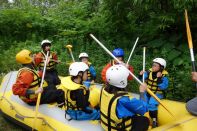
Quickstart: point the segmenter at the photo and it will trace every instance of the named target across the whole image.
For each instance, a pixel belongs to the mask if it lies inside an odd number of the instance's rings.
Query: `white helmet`
[[[153,62],[158,63],[165,68],[164,69],[166,68],[166,63],[165,59],[161,58],[155,58],[153,61]]]
[[[71,64],[69,68],[69,74],[72,76],[77,76],[80,71],[84,72],[90,68],[84,63],[82,62],[75,62]]]
[[[79,58],[79,59],[83,57],[89,58],[87,57],[89,57],[87,53],[83,52],[84,53],[80,53]]]
[[[47,40],[43,40],[41,43],[41,47],[44,43],[50,43],[51,45],[51,41],[50,41],[46,39]]]
[[[115,65],[113,66],[112,66],[107,70],[106,75],[106,79],[109,84],[119,88],[125,88],[127,85],[127,79],[129,75],[129,71],[122,65]]]

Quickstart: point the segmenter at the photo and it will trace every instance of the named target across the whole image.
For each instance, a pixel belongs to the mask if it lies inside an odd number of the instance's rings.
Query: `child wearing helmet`
[[[31,56],[31,52],[28,50],[23,50],[16,54],[16,61],[21,64],[22,64],[23,67],[18,71],[16,82],[13,84],[12,89],[14,95],[18,95],[24,102],[30,105],[36,105],[37,98],[39,93],[42,93],[40,101],[40,104],[45,104],[50,103],[57,102],[59,106],[63,106],[65,100],[63,91],[59,89],[58,90],[51,86],[54,86],[52,85],[47,85],[47,83],[48,82],[44,81],[43,88],[40,88],[41,78],[37,72],[34,67],[34,64]]]
[[[120,63],[124,65],[133,73],[133,67],[130,65],[124,63],[124,57],[124,50],[120,48],[115,48],[112,52],[112,53],[119,61],[123,62],[123,63]],[[106,72],[108,68],[114,65],[115,65],[119,64],[116,60],[111,60],[103,69],[101,73],[101,75],[103,82],[106,82]],[[133,79],[131,75],[129,75],[128,78],[128,80],[132,80]]]
[[[106,74],[107,86],[102,89],[101,94],[100,108],[101,116],[101,125],[104,129],[105,130],[114,130],[118,131],[123,130],[144,131],[148,129],[149,124],[149,120],[147,117],[143,116],[148,110],[147,104],[144,96],[147,86],[146,84],[142,84],[139,89],[140,91],[140,100],[137,99],[132,97],[131,94],[126,91],[126,89],[129,73],[127,69],[122,65],[115,65],[111,67],[107,70]]]
[[[56,64],[58,64],[59,63],[57,55],[55,52],[51,52],[50,50],[51,48],[51,44],[52,42],[48,40],[43,40],[41,43],[42,51],[35,55],[34,59],[35,63],[35,64],[38,68],[41,74],[42,72],[44,67],[44,63],[47,52],[48,50],[49,52],[49,61],[47,62],[46,71],[45,80],[50,84],[56,85],[55,86],[60,84],[61,81],[60,80],[58,76],[58,73],[56,69],[55,68]]]
[[[87,80],[88,76],[88,70],[89,68],[85,63],[81,62],[75,62],[71,64],[69,68],[69,72],[70,76],[69,76],[62,78],[60,88],[64,90],[65,94],[66,102],[65,106],[66,108],[66,114],[69,114],[71,118],[71,119],[80,120],[96,120],[100,118],[100,112],[95,109],[90,108],[89,105],[88,98],[89,100],[89,91],[86,87],[82,85],[82,82]]]
[[[89,57],[87,53],[83,52],[81,54],[80,52],[79,59],[80,61],[86,63],[84,64],[88,65],[89,68],[88,73],[88,78],[84,83],[85,86],[89,88],[90,84],[90,83],[94,83],[96,78],[96,71],[94,67],[89,61]]]
[[[165,70],[166,66],[166,61],[162,58],[155,58],[153,61],[152,68],[151,68],[147,71],[143,72],[142,70],[140,73],[140,74],[141,79],[144,72],[144,77],[146,84],[147,82],[148,87],[158,98],[162,99],[164,96],[164,89],[165,91],[168,87],[169,82],[168,77],[167,78],[168,72]],[[155,127],[159,124],[157,124],[158,104],[160,104],[151,96],[147,93],[146,97],[147,95],[148,104],[149,114],[153,121],[153,125],[151,126]]]

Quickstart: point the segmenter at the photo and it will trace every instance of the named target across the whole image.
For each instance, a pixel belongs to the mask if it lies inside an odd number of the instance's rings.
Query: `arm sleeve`
[[[160,83],[159,85],[158,83],[158,87],[162,90],[164,90],[168,88],[169,82],[168,78],[166,77],[162,77]]]
[[[119,118],[128,117],[128,116],[132,117],[132,116],[137,114],[144,115],[144,112],[145,114],[148,110],[147,105],[147,103],[141,100],[135,99],[137,98],[129,99],[129,97],[123,97],[119,99],[117,105],[117,115]]]
[[[147,102],[146,92],[140,92],[140,100],[145,101],[143,102]]]
[[[53,56],[53,58],[56,62],[58,59],[58,57],[56,53],[54,52],[52,54]]]
[[[91,79],[95,80],[96,78],[96,72],[95,68],[91,65],[89,68],[89,70],[93,78]]]
[[[148,71],[145,71],[144,76],[145,81],[148,77]],[[139,78],[142,82],[143,76],[144,75],[139,75],[138,79]]]
[[[21,72],[21,73],[17,79],[15,83],[12,87],[13,94],[16,95],[25,96],[29,94],[34,94],[34,91],[33,91],[27,88],[31,87],[30,86],[30,85],[33,81],[33,77],[34,77],[33,73],[32,73],[28,71],[25,71]]]

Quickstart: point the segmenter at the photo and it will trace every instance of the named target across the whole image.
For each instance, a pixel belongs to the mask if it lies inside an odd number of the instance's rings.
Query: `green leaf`
[[[149,44],[146,44],[150,47],[156,48],[157,46],[157,48],[162,46],[164,43],[161,39],[156,39],[158,40],[154,40],[147,43]]]
[[[184,62],[184,60],[180,58],[176,58],[173,60],[173,64],[176,66],[182,65]]]
[[[171,61],[175,59],[177,59],[177,58],[181,53],[181,52],[174,49],[172,49],[169,53],[167,57],[167,59]],[[176,63],[177,63],[177,62],[176,61]]]

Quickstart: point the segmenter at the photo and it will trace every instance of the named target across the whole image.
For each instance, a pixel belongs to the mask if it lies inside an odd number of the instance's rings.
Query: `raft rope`
[[[165,131],[177,126],[178,126],[185,123],[194,119],[197,119],[197,117],[190,117],[192,118],[179,122],[174,124],[163,129],[160,131]]]
[[[13,72],[11,72],[7,83],[5,88],[4,89],[2,97],[4,97],[6,90],[11,79],[12,75]],[[2,99],[2,98],[1,97],[1,99]]]
[[[14,106],[8,99],[3,96],[2,95],[1,100],[3,99],[7,101],[10,105],[11,110],[13,110],[17,113],[15,114],[18,115],[19,120],[21,118],[25,119],[24,118],[34,119],[34,117],[27,116],[23,115],[16,110]],[[58,131],[48,123],[45,119],[41,117],[38,117],[36,118],[42,120],[42,125],[46,125],[51,129],[54,131]]]

